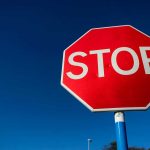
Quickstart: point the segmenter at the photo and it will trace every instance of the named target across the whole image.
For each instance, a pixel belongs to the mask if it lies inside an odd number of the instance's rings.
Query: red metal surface
[[[146,74],[144,68],[139,47],[142,46],[150,46],[150,38],[146,35],[131,26],[119,26],[107,28],[103,28],[91,29],[75,42],[64,51],[64,57],[63,62],[61,83],[63,87],[64,87],[72,94],[92,111],[103,111],[122,110],[145,109],[148,107],[150,100],[150,87],[149,89],[150,81],[150,74]],[[128,47],[134,50],[138,56],[139,62],[139,68],[134,74],[130,75],[122,75],[116,72],[112,66],[111,61],[112,54],[118,47]],[[71,72],[74,74],[79,74],[83,71],[81,67],[71,65],[68,61],[69,56],[73,53],[78,51],[83,52],[87,54],[85,57],[77,56],[73,59],[78,62],[81,62],[87,65],[88,69],[86,76],[81,79],[75,80],[68,77],[66,73]],[[132,68],[133,64],[133,59],[129,53],[124,51],[119,53],[117,57],[117,61],[118,65],[121,69],[126,70]],[[101,50],[104,49],[110,49],[110,53],[103,54],[104,68],[104,77],[98,77],[98,70],[97,55],[91,55],[89,51],[96,50]],[[149,56],[149,52],[147,52],[147,56]]]

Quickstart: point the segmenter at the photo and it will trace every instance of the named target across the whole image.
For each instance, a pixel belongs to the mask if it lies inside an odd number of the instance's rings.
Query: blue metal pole
[[[90,144],[92,141],[92,139],[88,139],[88,150],[90,150]]]
[[[122,112],[115,112],[114,116],[115,118],[116,135],[117,137],[117,150],[128,150],[127,138],[126,131],[126,127],[124,119],[124,113]]]

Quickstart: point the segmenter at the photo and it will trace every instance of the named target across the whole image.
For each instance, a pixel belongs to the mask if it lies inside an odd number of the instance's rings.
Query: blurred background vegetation
[[[103,146],[105,147],[101,150],[117,150],[117,146],[116,141],[111,142],[110,144]],[[147,149],[138,147],[129,147],[128,150],[150,150],[150,148]]]

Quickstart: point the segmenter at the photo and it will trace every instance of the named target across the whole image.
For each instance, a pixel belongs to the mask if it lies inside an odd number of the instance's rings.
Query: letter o
[[[137,55],[134,50],[128,47],[119,47],[121,48],[117,48],[113,53],[111,58],[111,62],[113,67],[116,72],[122,75],[129,75],[133,74],[138,70],[139,66],[139,60]],[[119,67],[117,63],[117,55],[121,52],[123,51],[127,51],[126,52],[130,53],[131,57],[132,55],[133,60],[133,64],[132,68],[128,70],[124,70]]]

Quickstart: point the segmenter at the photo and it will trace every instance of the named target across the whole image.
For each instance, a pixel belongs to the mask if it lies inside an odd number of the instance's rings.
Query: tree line
[[[114,141],[109,144],[105,146],[104,146],[102,150],[117,150],[117,146],[116,141]],[[150,150],[150,148],[147,149],[138,147],[129,147],[128,150]]]

